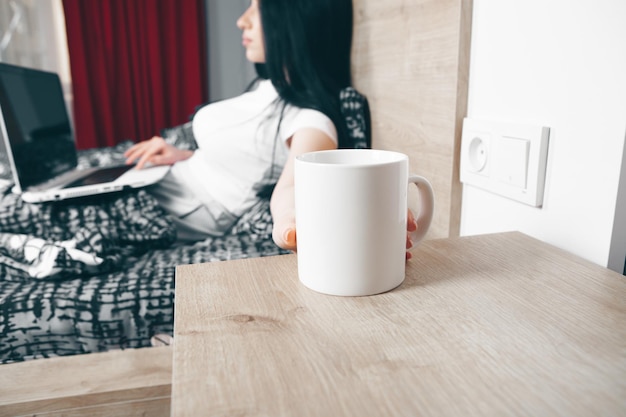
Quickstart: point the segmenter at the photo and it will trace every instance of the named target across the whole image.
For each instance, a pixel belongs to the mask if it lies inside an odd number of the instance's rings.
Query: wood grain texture
[[[89,416],[125,416],[137,415],[166,416],[170,414],[170,407],[172,350],[170,346],[140,349],[134,349],[34,360],[0,366],[0,416],[42,415]]]
[[[428,238],[458,236],[460,231],[461,185],[459,181],[460,147],[462,119],[466,116],[472,5],[471,0],[354,0],[355,12],[355,26],[353,48],[353,70],[355,87],[367,95],[371,105],[373,134],[373,147],[400,151],[409,155],[412,171],[429,179],[433,184],[436,200],[435,216]],[[417,193],[411,193],[411,208],[417,207]]]
[[[626,282],[622,276],[519,233],[500,234],[426,241],[414,250],[414,259],[408,263],[406,282],[392,292],[368,297],[334,297],[313,292],[298,282],[296,255],[178,267],[172,398],[173,416],[292,416],[611,416],[626,415]]]

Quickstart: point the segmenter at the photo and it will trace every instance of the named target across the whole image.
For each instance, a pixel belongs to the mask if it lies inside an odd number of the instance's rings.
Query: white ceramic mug
[[[307,153],[297,157],[295,161],[295,194],[298,274],[300,280],[305,286],[322,293],[345,296],[357,296],[378,294],[395,288],[403,282],[405,275],[408,198],[408,186],[415,183],[419,191],[420,208],[416,215],[418,230],[413,238],[415,244],[424,237],[432,220],[434,200],[431,184],[424,177],[409,175],[409,161],[407,155],[392,151],[361,149],[345,149]]]

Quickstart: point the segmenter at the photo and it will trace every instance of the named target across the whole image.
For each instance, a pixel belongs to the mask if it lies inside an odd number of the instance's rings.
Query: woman
[[[296,250],[293,171],[295,158],[302,153],[333,149],[343,146],[347,134],[344,119],[339,108],[339,91],[351,84],[350,63],[352,36],[352,0],[252,0],[250,6],[237,21],[248,60],[254,63],[259,78],[251,90],[237,97],[206,106],[197,112],[193,120],[193,131],[199,148],[194,152],[176,149],[159,137],[134,145],[125,154],[128,163],[136,162],[139,169],[148,164],[173,166],[165,179],[151,190],[165,209],[174,215],[181,240],[197,240],[226,232],[242,214],[256,203],[266,189],[274,187],[271,197],[271,209],[274,222],[273,239],[279,247]],[[409,230],[416,228],[410,215]],[[412,245],[407,237],[407,248]]]

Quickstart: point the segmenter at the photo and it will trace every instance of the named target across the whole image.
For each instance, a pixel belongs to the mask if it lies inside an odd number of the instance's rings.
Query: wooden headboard
[[[401,151],[409,155],[412,173],[424,176],[432,182],[435,193],[435,216],[427,238],[458,236],[460,227],[461,187],[459,180],[459,166],[462,119],[466,116],[472,0],[354,0],[355,26],[353,49],[353,66],[354,86],[367,96],[371,107],[373,148]],[[410,207],[416,207],[417,192],[410,194]]]

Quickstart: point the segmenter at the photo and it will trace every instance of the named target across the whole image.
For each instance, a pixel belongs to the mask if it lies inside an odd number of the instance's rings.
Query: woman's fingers
[[[127,158],[126,163],[132,163],[136,161],[136,168],[139,169],[143,168],[145,164],[152,161],[153,157],[163,152],[165,144],[163,139],[155,136],[149,140],[137,144],[128,149],[124,154]]]
[[[146,151],[149,146],[149,141],[145,141],[134,145],[125,152],[124,155],[127,158],[126,161],[127,164],[133,163],[143,155]]]
[[[406,261],[412,258],[412,254],[407,250],[413,247],[413,242],[411,238],[411,234],[417,230],[417,223],[413,214],[409,208],[407,218],[407,228],[406,247],[407,251],[406,252]]]
[[[286,244],[286,246],[293,250],[295,250],[296,246],[296,232],[295,228],[288,228],[283,234],[284,240]]]
[[[417,229],[417,223],[414,214],[409,208],[407,218],[407,231],[410,232],[415,232]]]
[[[273,239],[276,244],[280,247],[287,250],[296,251],[297,246],[297,242],[295,225],[291,222],[282,222],[279,220],[274,224],[273,235]]]

